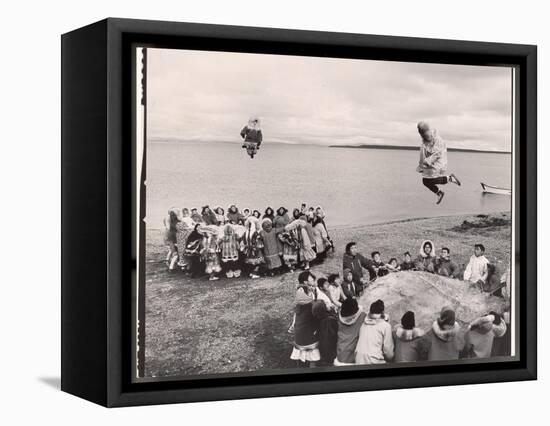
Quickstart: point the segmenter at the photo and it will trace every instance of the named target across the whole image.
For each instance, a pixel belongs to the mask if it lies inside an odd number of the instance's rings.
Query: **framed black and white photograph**
[[[536,50],[533,46],[110,19],[65,36],[64,43],[64,250],[64,389],[106,405],[129,405],[534,379],[536,373]],[[92,229],[82,231],[68,215],[97,200],[86,213]],[[84,274],[77,260],[79,250],[92,250],[91,269]],[[84,371],[93,376],[105,370],[108,377],[83,386],[75,377]],[[106,350],[100,359],[83,344],[87,338]],[[81,315],[91,309],[104,328]],[[86,231],[87,244],[81,248],[77,235]]]

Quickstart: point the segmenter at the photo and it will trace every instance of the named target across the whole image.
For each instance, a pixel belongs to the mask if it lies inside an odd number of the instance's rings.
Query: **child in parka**
[[[328,276],[329,289],[329,293],[332,303],[339,309],[341,308],[343,300],[347,299],[344,294],[341,286],[342,280],[339,274],[335,273]]]
[[[202,255],[205,265],[205,271],[209,276],[209,280],[212,281],[219,280],[219,274],[222,268],[221,267],[219,255],[220,251],[219,229],[215,226],[210,225],[201,227],[201,231],[204,236],[202,244]]]
[[[227,278],[240,277],[241,273],[239,265],[239,250],[240,248],[239,239],[233,227],[234,225],[227,223],[223,229],[223,235],[221,239],[221,260],[224,267]]]
[[[375,251],[371,253],[372,265],[372,266],[376,272],[378,277],[381,277],[389,274],[389,271],[385,263],[381,261],[381,256],[379,251]]]
[[[263,243],[259,233],[260,227],[259,219],[252,215],[247,218],[245,222],[245,226],[246,230],[241,240],[241,250],[244,256],[246,265],[249,265],[250,271],[249,276],[254,279],[260,277],[259,271],[260,265],[264,263],[263,248]]]

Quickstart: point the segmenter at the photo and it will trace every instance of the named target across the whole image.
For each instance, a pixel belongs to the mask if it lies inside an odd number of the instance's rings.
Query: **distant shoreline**
[[[329,145],[330,148],[348,148],[371,149],[401,150],[417,151],[419,148],[416,146],[385,145],[376,145],[362,144],[360,145]],[[480,150],[464,148],[447,148],[447,151],[452,152],[459,152],[480,153],[503,154],[511,154],[511,152],[503,151]]]
[[[346,144],[340,145],[331,145],[316,143],[285,142],[278,140],[276,141],[267,141],[268,144],[291,146],[313,146],[327,148],[349,148],[372,149],[401,150],[408,150],[417,151],[419,146],[388,145],[361,144],[355,145]],[[152,144],[163,143],[173,144],[186,143],[203,143],[207,142],[211,143],[230,144],[239,145],[243,142],[239,140],[214,140],[210,141],[191,139],[187,140],[174,138],[164,138],[150,137],[147,142]],[[511,154],[511,152],[494,150],[479,150],[468,148],[459,148],[449,147],[446,149],[450,152],[488,153],[495,154]]]

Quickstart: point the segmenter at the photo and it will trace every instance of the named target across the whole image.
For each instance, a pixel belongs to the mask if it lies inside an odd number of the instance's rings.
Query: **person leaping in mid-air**
[[[445,193],[439,189],[437,185],[443,185],[451,182],[457,185],[461,185],[460,181],[454,173],[446,175],[447,163],[447,148],[445,143],[438,135],[436,129],[430,128],[429,124],[421,120],[417,125],[418,131],[422,140],[420,148],[420,157],[417,172],[422,173],[422,181],[424,185],[438,197],[436,204],[441,202]]]
[[[242,148],[246,148],[248,154],[252,159],[259,149],[263,139],[262,133],[260,125],[260,119],[257,117],[251,117],[248,122],[248,125],[241,130],[240,134],[244,141],[243,142]]]

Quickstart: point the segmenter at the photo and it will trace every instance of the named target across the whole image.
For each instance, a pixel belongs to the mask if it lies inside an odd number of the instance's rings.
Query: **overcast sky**
[[[239,133],[251,114],[260,116],[265,141],[292,143],[336,144],[378,144],[419,145],[416,123],[424,119],[436,128],[451,147],[511,151],[511,68],[295,57],[287,56],[160,49],[148,49],[148,134],[152,139],[173,138],[184,140],[229,141],[240,142]]]

